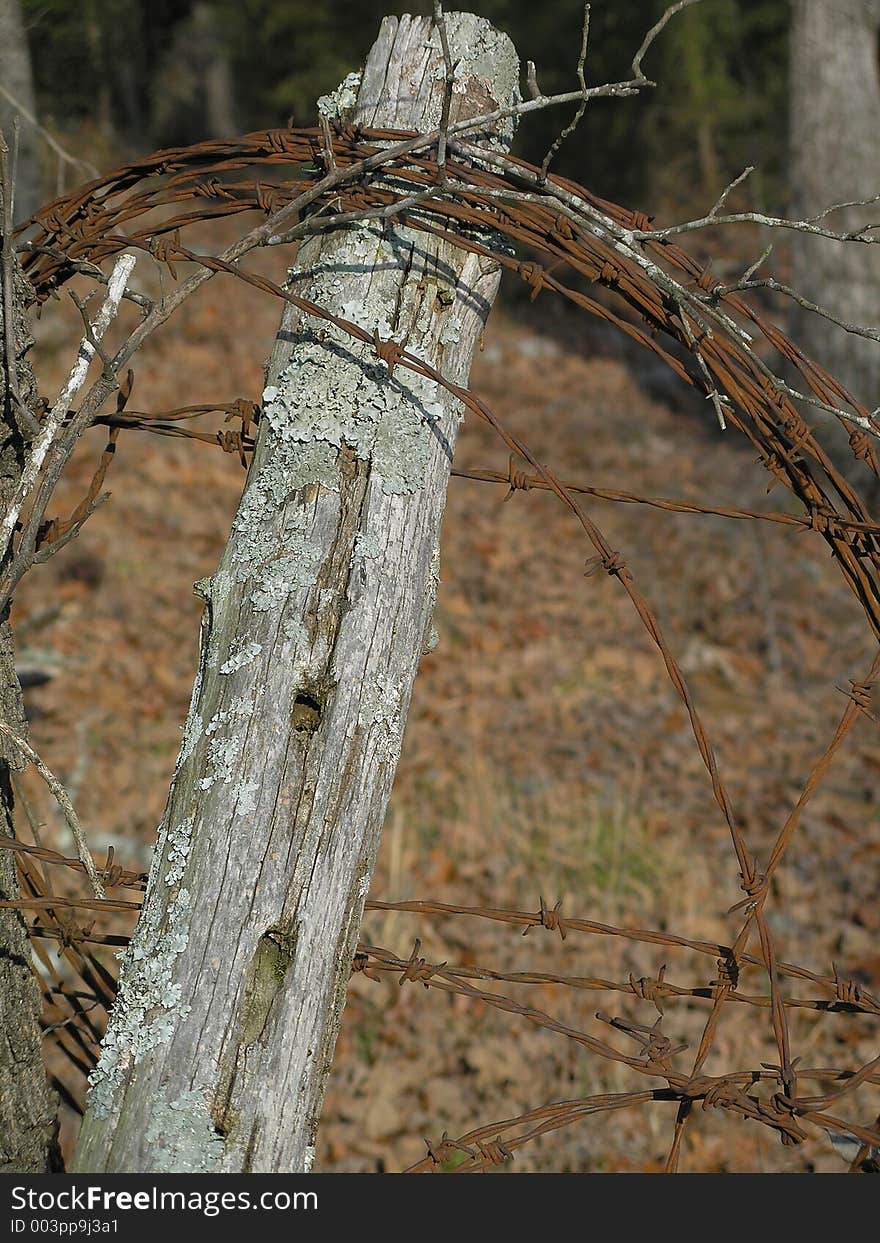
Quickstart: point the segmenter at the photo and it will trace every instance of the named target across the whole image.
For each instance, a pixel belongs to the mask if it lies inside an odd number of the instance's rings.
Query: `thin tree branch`
[[[841,232],[814,223],[838,207],[831,208],[817,217],[801,220],[767,215],[759,212],[745,212],[717,215],[720,202],[706,215],[689,221],[659,229],[632,231],[634,240],[661,240],[715,226],[745,223],[752,223],[768,228],[798,231],[840,242],[860,242],[864,244],[880,244],[880,236],[868,236],[872,231],[880,229],[880,221],[862,226],[858,229]],[[880,196],[876,195],[846,206],[868,206],[877,201]],[[740,181],[741,177],[727,188],[725,195]]]
[[[826,308],[804,297],[791,287],[771,277],[763,278],[752,278],[745,276],[739,280],[730,284],[717,286],[706,296],[706,300],[714,300],[733,292],[746,291],[765,288],[773,292],[779,293],[794,301],[803,308],[833,323],[847,332],[880,343],[880,329],[853,323],[837,316]]]
[[[0,524],[0,560],[6,554],[24,501],[36,481],[47,454],[66,417],[72,401],[84,384],[96,348],[88,338],[84,337],[80,344],[69,378],[43,424],[31,448],[15,494]],[[123,291],[136,262],[135,255],[123,254],[117,260],[109,281],[107,297],[91,329],[94,341],[100,342],[118,312]]]
[[[794,400],[822,410],[855,425],[875,437],[880,437],[880,431],[870,418],[823,401],[791,386],[772,370],[754,349],[752,336],[731,317],[704,297],[701,291],[687,289],[632,243],[658,239],[658,232],[629,229],[619,225],[604,213],[553,179],[549,178],[540,191],[509,192],[512,199],[537,203],[553,200],[557,211],[604,241],[625,258],[638,265],[678,308],[688,307],[691,314],[703,313],[721,326],[748,351],[753,363],[776,388]],[[480,159],[530,186],[538,187],[538,176],[515,161],[495,151],[480,149]],[[472,157],[469,144],[454,142],[453,149],[466,160]],[[722,221],[722,217],[714,217],[714,223]],[[498,197],[508,195],[505,190]],[[843,235],[836,240],[847,240]]]
[[[66,264],[73,270],[105,286],[109,284],[109,278],[100,267],[90,261],[73,258],[59,248],[48,244],[26,241],[17,245],[16,250],[20,253],[30,252],[47,255]],[[122,294],[123,298],[139,306],[146,315],[155,306],[154,299],[127,287]]]
[[[446,174],[446,160],[448,140],[448,131],[454,82],[455,68],[452,59],[442,5],[439,0],[434,0],[433,9],[433,21],[438,30],[442,52],[445,72],[444,91],[440,121],[437,154],[438,180],[441,186],[445,184]]]
[[[0,733],[7,738],[36,769],[45,782],[57,802],[74,837],[78,855],[88,876],[97,899],[104,899],[106,895],[99,875],[87,843],[86,836],[69,795],[64,786],[45,764],[35,750],[11,728],[7,722],[0,718]]]
[[[558,135],[547,152],[541,164],[541,176],[545,181],[551,162],[567,138],[575,132],[586,110],[588,101],[586,93],[587,89],[584,74],[584,69],[589,37],[591,4],[585,2],[582,29],[581,45],[576,70],[577,77],[582,93],[582,98],[574,118]]]
[[[644,85],[655,85],[644,74],[641,67],[642,61],[653,43],[674,15],[684,9],[702,1],[700,0],[679,0],[668,7],[660,18],[647,33],[641,45],[632,62],[631,70],[633,80]]]
[[[35,130],[46,142],[63,163],[81,167],[94,178],[100,177],[100,172],[94,165],[87,161],[71,155],[46,128],[39,123],[36,118],[22,103],[19,99],[0,83],[0,93]]]
[[[709,212],[709,218],[715,217],[722,207],[732,192],[742,184],[754,171],[754,166],[749,165],[733,180],[727,185]]]

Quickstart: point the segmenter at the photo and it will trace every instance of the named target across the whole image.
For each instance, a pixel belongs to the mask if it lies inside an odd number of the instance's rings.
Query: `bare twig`
[[[746,281],[751,280],[755,273],[770,256],[774,248],[771,242],[761,254],[745,271],[741,280]]]
[[[590,18],[590,4],[585,2],[584,9],[581,43],[576,71],[578,82],[582,92],[582,99],[572,120],[558,135],[547,152],[541,164],[541,178],[546,180],[551,162],[567,138],[575,132],[585,112],[588,103],[584,69],[589,38]]]
[[[46,784],[57,802],[74,837],[78,855],[89,878],[96,898],[105,899],[105,891],[87,843],[86,836],[69,795],[64,786],[45,764],[37,752],[14,731],[5,720],[0,719],[0,731],[35,768]]]
[[[671,19],[679,12],[700,2],[700,0],[680,0],[667,8],[660,18],[647,33],[632,62],[631,70],[633,81],[646,85],[655,85],[644,74],[641,67],[644,58],[653,43]]]
[[[70,154],[47,129],[38,122],[36,118],[22,103],[16,96],[0,83],[0,93],[33,128],[46,142],[61,162],[84,169],[92,177],[97,179],[100,175],[99,170],[91,163]]]
[[[446,159],[448,140],[448,130],[454,82],[455,70],[451,54],[441,0],[434,0],[433,9],[433,20],[439,34],[445,70],[444,91],[439,130],[437,153],[438,180],[441,186],[446,182]]]
[[[70,290],[69,295],[79,312],[83,325],[84,339],[91,347],[93,351],[101,360],[105,375],[109,378],[115,378],[115,373],[112,360],[92,328],[85,301],[78,296],[75,291]]]
[[[15,494],[0,524],[0,558],[6,553],[24,501],[36,481],[47,454],[67,415],[71,403],[85,382],[90,363],[95,353],[95,345],[84,336],[67,381],[54,405],[41,426],[39,434],[32,445]],[[123,254],[117,260],[108,285],[108,292],[103,305],[91,327],[94,341],[100,342],[117,314],[124,289],[136,262],[135,255]]]
[[[718,392],[716,385],[703,357],[698,340],[694,335],[687,314],[682,313],[680,321],[693,356],[703,377],[707,390],[706,398],[712,402],[720,428],[723,432],[727,427],[724,406],[730,404],[728,399]]]
[[[45,849],[42,838],[42,831],[45,825],[40,822],[32,805],[17,774],[13,770],[10,774],[14,793],[15,804],[23,808],[35,843],[38,850]],[[40,867],[46,887],[47,892],[51,889],[45,860],[40,858]],[[16,846],[19,847],[23,844],[16,842]]]
[[[727,185],[709,212],[709,217],[711,218],[717,215],[732,192],[742,184],[754,171],[754,166],[749,165],[738,176]]]
[[[880,236],[872,236],[873,231],[880,229],[880,222],[865,225],[856,230],[837,231],[813,222],[823,219],[827,212],[811,219],[798,220],[751,211],[718,215],[718,203],[708,214],[686,222],[650,231],[633,231],[634,240],[651,239],[655,241],[685,234],[710,227],[746,223],[752,223],[767,228],[797,231],[841,242],[859,242],[865,244],[880,244]],[[850,205],[855,206],[865,206],[877,201],[878,195]],[[742,177],[729,186],[725,194],[741,181]]]
[[[838,211],[855,207],[868,206],[880,201],[880,191],[878,193],[866,199],[854,200],[848,200],[835,203],[823,209],[815,215],[807,218],[809,223],[816,223],[827,218],[830,215]]]
[[[47,255],[65,263],[72,270],[84,275],[106,287],[109,283],[110,277],[99,267],[90,261],[73,258],[58,247],[36,242],[26,241],[16,245],[16,250],[21,253],[29,252]],[[127,287],[123,292],[123,298],[139,306],[146,315],[153,308],[155,300]]]
[[[323,145],[321,154],[324,162],[325,170],[329,172],[335,171],[337,167],[330,128],[329,119],[323,113],[319,113],[319,123],[321,130],[323,141]]]
[[[718,286],[707,296],[707,300],[715,300],[733,292],[754,290],[763,288],[782,295],[797,303],[801,307],[835,324],[847,332],[880,343],[880,329],[854,323],[836,315],[825,307],[806,298],[791,287],[771,277],[761,278],[754,278],[747,273],[738,281]],[[769,252],[769,248],[749,271],[753,272],[760,266]]]

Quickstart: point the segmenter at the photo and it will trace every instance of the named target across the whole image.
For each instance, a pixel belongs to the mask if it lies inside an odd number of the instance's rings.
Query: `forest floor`
[[[583,576],[589,549],[575,521],[552,496],[533,490],[504,500],[505,488],[453,478],[443,527],[438,648],[421,663],[371,896],[528,910],[563,899],[563,914],[729,943],[743,918],[727,910],[742,899],[735,857],[680,702],[633,607],[614,578]],[[111,845],[126,866],[146,867],[180,739],[195,667],[200,606],[191,584],[215,568],[244,479],[238,460],[199,443],[123,434],[106,483],[113,494],[77,541],[24,582],[13,610],[22,664],[51,670],[53,680],[26,693],[34,744],[71,790],[98,856]],[[871,663],[872,643],[861,612],[819,536],[782,527],[584,499],[585,507],[625,559],[658,616],[693,690],[751,849],[763,858],[847,703],[841,691]],[[641,1087],[646,1081],[626,1067],[600,1061],[574,1042],[473,1000],[356,975],[352,981],[319,1137],[318,1170],[398,1171],[424,1156],[425,1144],[553,1101]],[[542,299],[528,316],[500,307],[493,316],[471,380],[505,422],[566,480],[756,510],[791,506],[735,432],[720,432],[708,403],[698,410],[672,387],[646,392],[646,378],[607,340],[580,322],[544,333]],[[862,718],[809,808],[774,886],[768,910],[780,957],[828,974],[832,966],[875,990],[880,984],[876,888],[880,749],[876,724]],[[655,976],[663,963],[675,983],[705,985],[715,974],[713,958],[615,938],[521,932],[475,918],[369,913],[363,939],[406,958],[417,935],[427,961],[615,980]],[[145,410],[258,395],[279,311],[267,298],[216,278],[138,359],[132,407]],[[672,1134],[675,1105],[657,1102],[587,1119],[518,1150],[514,1171],[659,1170]],[[681,1168],[700,1171],[844,1170],[824,1137],[784,1149],[772,1132],[716,1110],[696,1112],[686,1134]],[[802,1009],[792,1012],[792,1051],[812,1066],[856,1066],[877,1052],[870,1019]],[[655,1007],[632,996],[539,984],[495,987],[602,1039],[609,1035],[597,1009],[652,1024]],[[728,1004],[706,1070],[715,1073],[777,1061],[766,1007]],[[38,327],[37,359],[45,392],[59,384],[69,365],[76,317],[50,303]],[[507,470],[507,455],[489,429],[467,418],[455,459],[461,468]],[[675,1063],[690,1068],[709,1001],[667,1001],[663,1032],[691,1046]],[[61,488],[58,510],[72,509],[87,486],[105,435],[94,429]],[[63,825],[35,780],[26,783],[56,848],[71,850]],[[742,988],[766,995],[764,974],[753,968]],[[66,1144],[75,1132],[74,1114],[65,1111]]]

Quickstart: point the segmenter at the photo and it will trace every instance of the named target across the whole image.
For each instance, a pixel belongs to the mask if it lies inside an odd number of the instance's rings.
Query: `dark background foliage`
[[[228,113],[242,130],[284,123],[291,114],[300,125],[312,122],[316,97],[329,90],[361,61],[385,12],[430,12],[425,0],[191,0],[23,0],[41,115],[61,130],[93,120],[103,139],[126,151],[199,140],[212,125],[199,98],[200,57],[210,54],[225,61],[229,72]],[[647,98],[594,101],[576,136],[560,153],[555,168],[583,180],[597,192],[632,203],[675,206],[699,194],[710,201],[749,162],[759,167],[749,186],[754,206],[778,205],[784,175],[787,29],[790,8],[786,0],[719,0],[679,14],[652,50],[645,68],[659,85]],[[582,16],[581,0],[477,0],[473,7],[511,35],[523,58],[535,60],[541,89],[548,93],[573,88]],[[646,30],[665,8],[665,0],[624,3],[599,0],[592,8],[587,77],[590,84],[628,76],[631,58]],[[531,118],[517,140],[520,154],[538,161],[567,117],[555,111]]]

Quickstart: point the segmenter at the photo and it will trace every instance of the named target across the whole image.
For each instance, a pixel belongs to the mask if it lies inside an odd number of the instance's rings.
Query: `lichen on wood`
[[[178,1120],[188,1118],[180,1160],[209,1159],[222,1171],[308,1169],[351,963],[401,743],[413,683],[430,626],[439,568],[439,531],[460,411],[447,393],[425,377],[390,370],[367,346],[286,306],[267,373],[258,442],[228,543],[215,575],[197,586],[205,601],[199,671],[136,941],[159,966],[127,954],[123,965],[117,1034],[99,1064],[75,1161],[80,1170],[151,1170],[159,1159],[146,1139],[181,1101]],[[289,278],[291,289],[360,325],[371,338],[402,343],[453,382],[463,384],[498,285],[497,266],[394,222],[349,227],[303,244]],[[352,119],[371,125],[423,129],[438,121],[445,83],[437,31],[427,18],[384,21],[359,83]],[[514,100],[519,69],[510,41],[470,14],[446,17],[459,77],[452,108],[477,113]],[[192,820],[190,849],[183,860],[179,826]]]

